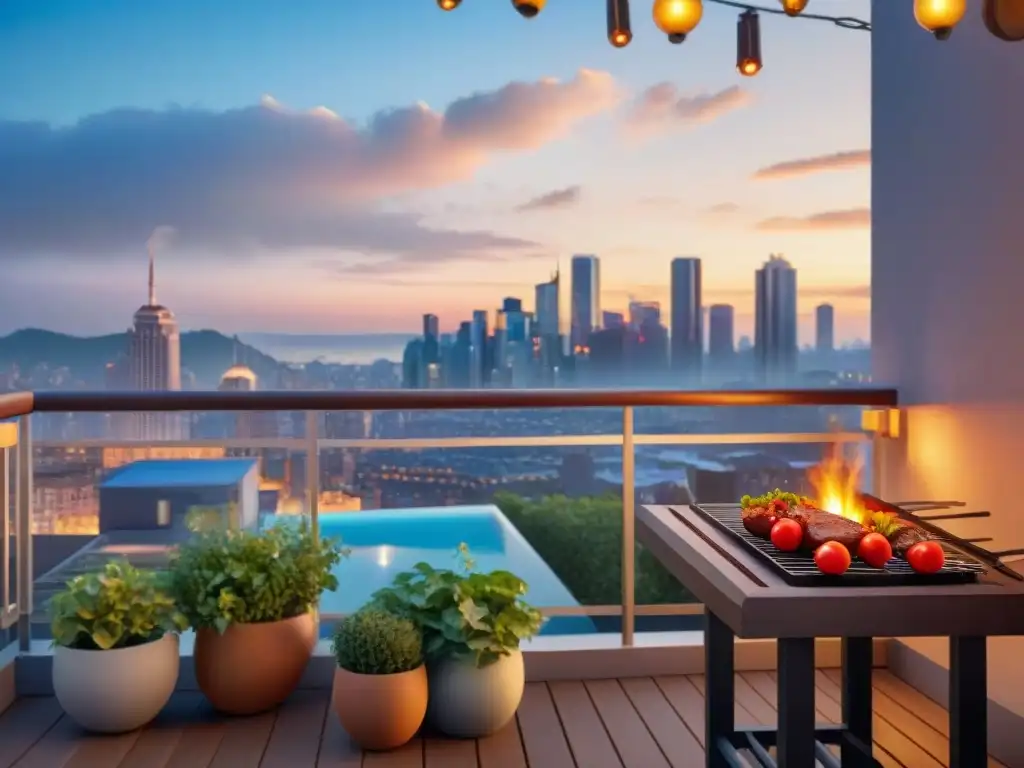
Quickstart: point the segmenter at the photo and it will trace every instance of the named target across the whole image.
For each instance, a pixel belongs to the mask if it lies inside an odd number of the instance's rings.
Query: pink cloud
[[[758,180],[780,179],[810,175],[829,171],[844,170],[870,166],[871,160],[871,152],[868,148],[864,150],[846,151],[776,163],[759,169],[751,177]]]
[[[781,216],[772,217],[758,222],[755,226],[756,230],[773,232],[786,231],[813,231],[868,228],[871,224],[871,212],[869,207],[852,209],[822,212],[803,217]]]
[[[714,121],[729,113],[746,106],[752,101],[749,92],[735,85],[716,92],[691,95],[682,95],[673,83],[662,82],[647,89],[637,97],[629,107],[624,117],[624,126],[628,134],[641,137]]]

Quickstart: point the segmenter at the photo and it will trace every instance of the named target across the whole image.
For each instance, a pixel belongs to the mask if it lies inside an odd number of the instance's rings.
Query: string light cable
[[[805,11],[794,13],[782,7],[770,7],[732,0],[706,0],[706,2],[752,12],[777,15],[783,15],[793,18],[808,20],[829,22],[840,28],[872,32],[871,23],[865,20],[853,17],[809,13]]]

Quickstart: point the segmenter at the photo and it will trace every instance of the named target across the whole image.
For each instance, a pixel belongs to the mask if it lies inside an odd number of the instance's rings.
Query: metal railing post
[[[634,430],[634,411],[632,406],[627,406],[623,408],[622,441],[622,554],[621,575],[622,597],[622,646],[632,646],[634,641],[635,615],[635,475]]]
[[[18,637],[19,649],[27,653],[31,647],[31,620],[33,612],[33,567],[32,544],[33,482],[33,454],[31,432],[31,419],[29,415],[20,416],[17,463],[16,504],[16,589],[18,608]]]
[[[320,480],[319,463],[319,411],[307,411],[305,429],[306,451],[306,493],[309,505],[310,526],[314,537],[319,538],[319,484]]]
[[[9,514],[10,488],[10,470],[9,447],[0,445],[0,630],[7,628],[12,605],[10,584],[11,576],[10,539],[11,531]]]

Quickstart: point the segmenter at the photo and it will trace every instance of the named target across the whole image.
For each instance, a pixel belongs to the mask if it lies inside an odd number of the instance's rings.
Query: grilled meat
[[[772,507],[757,506],[743,508],[741,513],[743,525],[750,534],[765,539],[770,538],[771,530],[778,518],[776,508]]]
[[[804,532],[801,548],[813,551],[826,541],[835,541],[841,543],[852,553],[856,553],[860,541],[868,532],[864,526],[857,522],[832,513],[810,507],[802,506],[794,509],[789,515],[802,525]]]
[[[900,525],[895,532],[887,537],[889,540],[895,555],[904,557],[908,549],[919,542],[931,540],[935,538],[930,533],[919,527],[912,524],[906,523]]]

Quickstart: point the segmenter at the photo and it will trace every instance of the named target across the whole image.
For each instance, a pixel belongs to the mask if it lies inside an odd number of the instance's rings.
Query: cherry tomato
[[[789,503],[782,499],[777,499],[773,501],[773,503],[777,511],[786,512],[789,510]]]
[[[821,572],[830,575],[841,575],[851,566],[851,556],[847,548],[839,542],[829,541],[823,544],[815,551],[814,556],[815,562]]]
[[[893,555],[890,543],[882,534],[874,532],[867,534],[860,542],[857,552],[857,556],[868,565],[877,568],[883,568]]]
[[[803,535],[803,529],[797,521],[787,518],[781,518],[772,526],[770,537],[774,546],[780,550],[786,552],[794,551],[798,549],[802,541]]]
[[[906,551],[906,558],[911,567],[916,573],[925,574],[933,574],[937,572],[944,566],[945,554],[940,544],[935,541],[923,541],[915,544]]]

